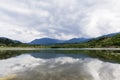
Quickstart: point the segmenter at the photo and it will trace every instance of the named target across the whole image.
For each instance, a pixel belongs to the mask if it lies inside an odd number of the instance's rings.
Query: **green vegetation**
[[[90,44],[87,46],[96,47],[120,47],[120,34],[117,34],[117,35],[109,37],[105,36],[107,37],[104,36],[96,39],[91,40],[88,42],[86,43]]]
[[[25,47],[38,48],[46,48],[47,47],[48,49],[48,46],[42,45],[32,45],[25,43],[24,43],[17,41],[6,38],[0,38],[0,47],[6,48],[7,47]]]
[[[12,40],[7,38],[0,38],[0,46],[16,46],[22,44],[21,42]]]
[[[92,39],[87,42],[82,43],[68,44],[60,44],[52,45],[51,48],[100,48],[105,47],[112,48],[110,47],[115,48],[119,48],[120,46],[120,34],[116,34],[118,35],[112,36],[108,37],[110,36],[104,36],[97,38]]]
[[[113,47],[111,48],[119,48],[120,46],[120,34],[117,34],[113,36],[104,36],[97,38],[92,39],[86,42],[80,43],[64,43],[52,45],[35,45],[24,43],[22,43],[18,41],[13,40],[6,38],[0,38],[0,47],[25,47],[40,48],[107,48],[105,47],[109,48]]]

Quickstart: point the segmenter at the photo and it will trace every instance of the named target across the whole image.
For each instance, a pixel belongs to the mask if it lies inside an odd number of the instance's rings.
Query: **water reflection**
[[[60,57],[65,57],[65,56],[76,58],[85,58],[89,57],[94,58],[98,58],[102,60],[116,62],[120,62],[120,50],[112,50],[114,51],[110,50],[1,50],[0,53],[0,59],[6,59],[8,58],[17,56],[23,54],[30,54],[35,57],[38,58],[42,58],[46,59]]]
[[[0,60],[0,77],[2,77],[3,77],[2,80],[115,80],[119,80],[120,72],[120,51],[118,50],[77,50],[3,50],[1,51],[0,52],[0,58],[3,60]],[[6,75],[10,76],[10,79],[8,78],[6,79]],[[11,75],[15,75],[13,76],[11,78]],[[0,80],[2,79],[0,78]]]
[[[81,59],[75,58],[77,59],[70,57],[63,57],[48,59],[34,58],[33,56],[29,55],[22,55],[20,56],[15,58],[9,59],[7,61],[3,61],[5,65],[5,62],[6,62],[7,65],[3,67],[3,69],[1,71],[3,70],[10,72],[15,74],[15,76],[10,79],[6,79],[9,80],[119,80],[120,72],[120,64],[117,64],[105,62],[97,59],[89,58]],[[2,75],[4,72],[4,71],[3,71]],[[12,66],[11,64],[12,62]],[[6,69],[7,67],[7,70]]]

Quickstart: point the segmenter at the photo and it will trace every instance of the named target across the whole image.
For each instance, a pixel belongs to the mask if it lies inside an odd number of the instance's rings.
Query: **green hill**
[[[40,45],[32,45],[25,43],[23,43],[19,41],[14,40],[7,38],[4,37],[0,37],[0,47],[27,47],[40,48],[46,48],[48,46]]]
[[[117,34],[113,36],[104,36],[94,39],[91,40],[86,43],[87,44],[89,45],[87,46],[94,47],[120,47],[120,34]]]
[[[82,43],[70,44],[57,44],[50,47],[54,48],[82,48],[86,47],[90,48],[94,47],[98,48],[105,47],[120,47],[120,33],[115,35],[109,36],[104,36],[92,39],[87,42]]]
[[[45,47],[50,48],[50,47],[53,48],[105,48],[103,47],[108,48],[115,48],[119,47],[120,49],[120,33],[116,33],[118,34],[111,35],[107,35],[96,38],[94,38],[86,42],[80,43],[63,43],[51,45],[46,46],[44,45],[32,45],[24,43],[22,43],[19,41],[8,39],[9,38],[0,37],[0,48],[1,46],[5,47],[3,46],[8,47],[34,47],[47,48]]]
[[[21,42],[15,40],[7,39],[9,38],[0,37],[0,46],[16,46],[22,44]]]

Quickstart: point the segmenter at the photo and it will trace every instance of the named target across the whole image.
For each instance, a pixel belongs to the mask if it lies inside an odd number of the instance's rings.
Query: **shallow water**
[[[85,54],[86,53],[90,51],[76,51],[78,52],[74,51],[35,51],[31,52],[27,51],[29,52],[24,52],[25,54],[18,55],[18,56],[5,59],[0,60],[0,77],[5,79],[6,77],[11,76],[13,77],[11,79],[11,77],[5,80],[120,80],[119,78],[120,76],[120,65],[119,63],[115,63],[108,60],[109,61],[100,58],[89,56],[91,55]],[[104,53],[114,54],[112,53],[108,51]],[[93,54],[93,52],[96,53],[96,51],[92,51]],[[100,54],[100,53],[101,52],[97,53]],[[120,54],[117,52],[116,52],[116,53]]]

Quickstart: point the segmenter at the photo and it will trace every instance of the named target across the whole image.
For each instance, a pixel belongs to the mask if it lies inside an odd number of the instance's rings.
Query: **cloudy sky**
[[[40,38],[45,37],[61,39],[69,39],[75,37],[95,37],[106,34],[118,32],[120,31],[120,0],[0,0],[0,36],[3,37],[7,37],[12,39],[19,40],[23,42],[28,42],[36,38]]]

